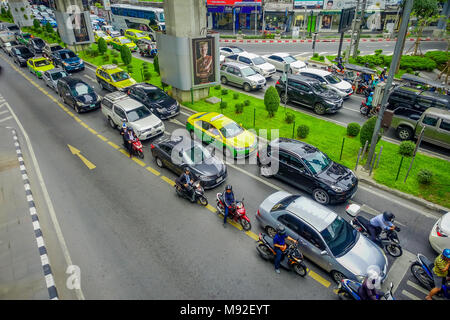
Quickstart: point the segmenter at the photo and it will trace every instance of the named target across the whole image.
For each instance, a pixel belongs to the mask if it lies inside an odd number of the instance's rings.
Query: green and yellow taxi
[[[132,41],[126,37],[125,36],[121,36],[119,37],[115,37],[110,40],[110,43],[113,48],[117,50],[121,50],[119,49],[124,45],[125,45],[132,51],[136,51],[137,49],[137,45]]]
[[[96,31],[94,31],[94,38],[96,43],[98,43],[98,41],[101,37],[102,38],[106,41],[107,45],[112,39],[112,37],[104,32],[105,31],[98,30]]]
[[[142,39],[146,39],[151,41],[151,39],[145,32],[135,29],[128,29],[124,31],[124,36],[136,43],[137,43],[137,41]]]
[[[96,79],[100,86],[104,89],[112,92],[117,90],[122,91],[126,91],[127,88],[137,83],[129,74],[117,66],[118,65],[110,64],[108,65],[102,65],[96,69]]]
[[[192,140],[196,136],[205,143],[208,144],[214,143],[215,147],[223,150],[224,154],[228,157],[241,158],[246,157],[257,150],[257,139],[254,134],[244,129],[238,124],[236,122],[225,116],[216,112],[200,112],[189,117],[186,124],[186,128],[190,133]]]
[[[55,68],[55,67],[50,61],[45,58],[41,57],[42,58],[34,58],[28,59],[27,64],[27,66],[30,72],[34,74],[39,78],[42,78],[42,76],[44,72]]]

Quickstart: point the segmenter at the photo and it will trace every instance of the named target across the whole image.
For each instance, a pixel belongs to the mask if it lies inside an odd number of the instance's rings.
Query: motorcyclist
[[[377,76],[375,76],[371,84],[371,86],[374,90],[376,86],[379,82],[379,77]]]
[[[380,75],[380,81],[382,81],[386,80],[387,76],[387,67],[384,67],[384,68]]]
[[[297,243],[297,241],[290,237],[286,235],[286,230],[284,226],[280,225],[278,225],[277,229],[277,233],[274,237],[273,239],[274,249],[276,253],[275,259],[274,262],[275,268],[275,272],[279,274],[280,272],[279,268],[284,255],[284,251],[286,250],[287,246],[285,242],[286,239],[291,241],[295,243]]]
[[[370,93],[366,100],[366,106],[368,107],[368,111],[367,114],[369,114],[371,110],[372,106],[373,96],[373,92],[370,92]]]
[[[341,72],[343,72],[341,71],[345,68],[344,67],[342,63],[343,62],[342,57],[338,57],[337,62],[337,66]]]
[[[136,137],[132,128],[130,127],[128,127],[126,132],[124,134],[124,142],[128,152],[129,152],[129,156],[131,159],[132,155],[132,144],[135,139],[136,141]]]
[[[379,291],[377,291],[375,287],[376,279],[373,278],[367,275],[362,284],[358,289],[358,294],[362,301],[363,300],[378,300],[380,296],[381,296]]]
[[[181,184],[184,188],[189,197],[191,202],[195,202],[195,191],[193,187],[194,181],[194,179],[188,167],[186,167],[183,172],[178,179],[179,184]]]
[[[433,274],[434,286],[429,293],[425,298],[427,300],[432,300],[432,296],[436,294],[441,290],[442,286],[446,279],[450,266],[450,249],[447,248],[443,250],[442,254],[437,257],[434,262]]]
[[[223,225],[225,229],[226,227],[226,222],[229,211],[230,210],[235,206],[235,199],[234,194],[232,190],[232,186],[231,185],[227,185],[225,189],[224,196],[224,201],[225,209],[224,220]]]
[[[378,215],[370,220],[370,222],[368,226],[370,237],[370,239],[376,243],[381,244],[380,239],[379,241],[378,237],[382,230],[395,230],[395,226],[392,222],[394,221],[395,217],[393,213],[389,211],[385,211],[384,213]]]

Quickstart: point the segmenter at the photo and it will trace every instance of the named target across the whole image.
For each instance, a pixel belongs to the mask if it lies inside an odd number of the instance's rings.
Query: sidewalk
[[[47,288],[40,257],[36,244],[36,240],[30,215],[29,206],[27,201],[12,133],[10,129],[0,127],[0,299],[7,300],[19,299],[34,300],[49,299],[49,293]]]

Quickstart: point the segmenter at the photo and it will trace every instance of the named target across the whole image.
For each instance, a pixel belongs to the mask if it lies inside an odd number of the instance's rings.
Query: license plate
[[[175,114],[176,111],[175,110],[170,112],[172,115]]]
[[[223,180],[223,177],[218,177],[220,178],[216,179],[216,183],[218,183]]]

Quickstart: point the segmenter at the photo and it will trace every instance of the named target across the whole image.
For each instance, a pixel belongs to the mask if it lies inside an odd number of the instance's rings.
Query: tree
[[[123,62],[125,65],[129,65],[131,63],[132,59],[132,55],[130,50],[126,45],[122,45],[120,50],[121,58]]]
[[[159,63],[159,59],[157,54],[154,58],[153,64],[154,68],[154,70],[159,76],[160,74]]]
[[[266,91],[264,97],[264,102],[266,109],[269,113],[269,117],[273,117],[277,111],[280,103],[280,98],[278,93],[274,86],[270,86]]]
[[[7,14],[6,10],[3,6],[1,9],[1,16],[6,16]]]
[[[53,28],[49,22],[47,22],[45,26],[45,30],[49,33],[50,33],[50,34],[54,32]]]
[[[40,28],[40,24],[39,20],[35,19],[33,21],[33,27],[35,31],[39,30]]]
[[[419,48],[420,41],[423,31],[423,29],[431,23],[437,21],[440,17],[438,14],[438,0],[415,0],[413,4],[412,15],[417,18],[417,24],[415,30],[417,32],[416,36],[416,40],[414,44],[414,55],[416,55]]]
[[[107,50],[107,45],[105,39],[101,38],[99,38],[98,43],[98,50],[100,54],[104,54]]]
[[[360,134],[360,141],[362,146],[364,146],[366,142],[367,140],[368,142],[368,146],[369,148],[371,142],[374,131],[377,118],[376,116],[373,116],[364,123],[361,129]],[[380,133],[378,137],[377,144],[380,139],[381,139],[381,135],[383,134],[383,129],[380,129]]]

